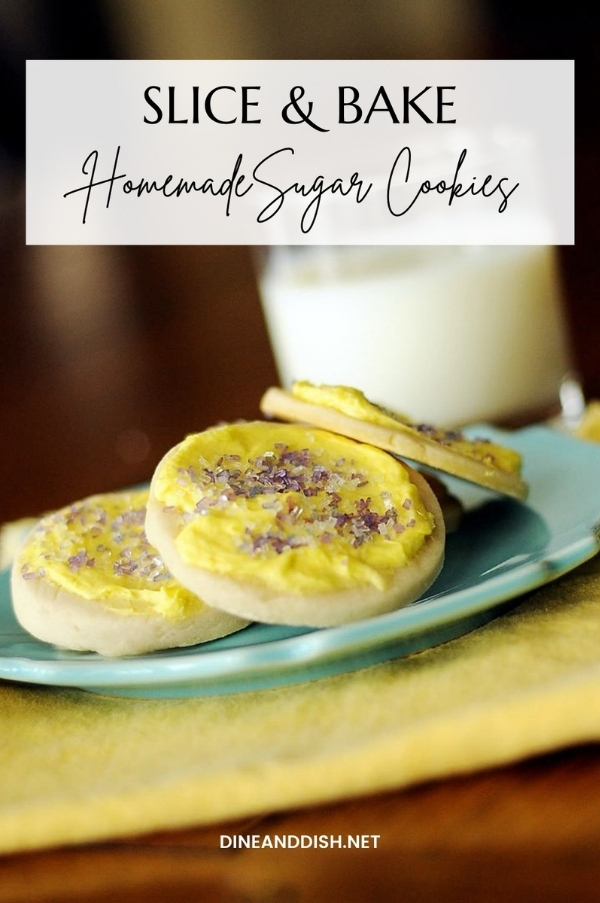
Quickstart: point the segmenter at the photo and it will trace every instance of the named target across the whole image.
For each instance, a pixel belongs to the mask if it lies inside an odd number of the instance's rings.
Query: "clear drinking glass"
[[[370,399],[405,414],[410,419],[448,425],[479,421],[519,423],[550,416],[559,410],[559,393],[572,364],[555,249],[543,246],[387,247],[275,247],[264,249],[259,281],[263,308],[282,385],[288,386],[298,378],[318,383],[343,384],[361,388]]]

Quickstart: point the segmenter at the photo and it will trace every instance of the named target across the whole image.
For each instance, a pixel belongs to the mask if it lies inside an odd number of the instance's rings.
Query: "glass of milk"
[[[400,412],[413,420],[451,426],[477,421],[518,423],[556,414],[561,386],[572,366],[554,249],[541,246],[402,247],[274,247],[267,250],[259,281],[262,303],[282,384],[286,388],[295,380],[348,385],[361,389],[369,399]]]

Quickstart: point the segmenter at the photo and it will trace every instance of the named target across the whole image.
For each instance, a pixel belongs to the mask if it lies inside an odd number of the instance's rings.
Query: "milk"
[[[556,409],[560,384],[571,367],[554,252],[548,247],[511,247],[325,248],[272,249],[260,283],[263,307],[282,384],[287,387],[298,378],[318,383],[345,384],[362,389],[370,399],[404,413],[413,420],[456,425],[477,420],[501,421],[537,415]]]

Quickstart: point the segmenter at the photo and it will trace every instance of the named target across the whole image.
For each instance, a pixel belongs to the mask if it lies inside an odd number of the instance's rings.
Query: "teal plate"
[[[21,630],[12,613],[7,570],[0,573],[0,678],[13,681],[83,689],[104,694],[152,698],[184,697],[248,691],[322,678],[408,655],[464,634],[490,621],[515,603],[521,595],[551,581],[593,556],[600,549],[600,446],[575,440],[544,427],[533,427],[509,434],[478,425],[470,430],[471,435],[484,435],[520,450],[525,462],[524,473],[532,491],[525,505],[455,480],[446,481],[452,492],[461,498],[467,510],[459,531],[448,537],[445,564],[437,580],[420,600],[394,613],[334,628],[313,630],[255,624],[226,638],[195,647],[121,659],[64,651],[36,640]]]

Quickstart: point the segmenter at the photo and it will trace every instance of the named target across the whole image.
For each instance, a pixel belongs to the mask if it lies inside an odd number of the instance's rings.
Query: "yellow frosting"
[[[144,533],[144,524],[148,491],[141,490],[95,496],[73,504],[43,518],[28,537],[18,556],[18,566],[24,580],[44,580],[86,599],[101,601],[105,607],[126,615],[141,612],[157,612],[169,618],[181,618],[202,607],[200,600],[173,579],[153,546],[148,543]]]
[[[426,424],[415,425],[401,414],[386,409],[375,404],[367,399],[361,390],[344,386],[316,385],[306,381],[298,381],[292,387],[291,391],[294,396],[303,401],[333,409],[350,417],[370,423],[399,430],[408,430],[457,452],[478,461],[495,466],[509,473],[520,473],[522,458],[515,450],[481,439],[468,440],[460,431],[442,429]]]
[[[178,551],[185,563],[222,575],[257,583],[276,591],[303,594],[326,592],[363,584],[380,587],[387,586],[395,569],[411,562],[435,526],[404,466],[385,452],[321,430],[262,422],[220,426],[189,437],[166,456],[153,478],[153,493],[166,510],[179,514]]]

